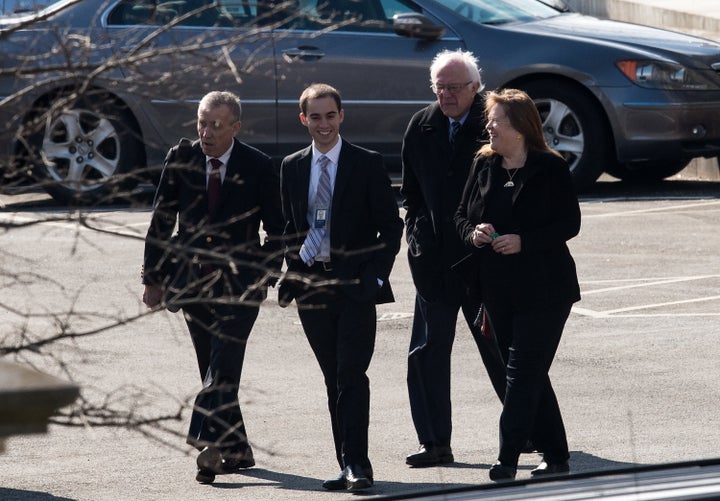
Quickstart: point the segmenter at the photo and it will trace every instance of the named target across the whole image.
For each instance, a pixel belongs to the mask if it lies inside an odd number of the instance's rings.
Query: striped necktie
[[[329,230],[330,218],[329,218],[332,195],[330,183],[330,177],[327,166],[330,160],[327,156],[323,155],[318,158],[318,164],[320,168],[320,175],[317,189],[314,201],[314,215],[312,227],[308,233],[302,246],[299,253],[301,258],[308,266],[312,266],[319,251],[323,239]],[[316,225],[318,209],[326,210],[326,216],[324,224],[320,227]]]
[[[457,121],[452,121],[451,123],[450,136],[450,145],[454,144],[454,140],[457,133],[459,129],[462,125],[461,122]]]

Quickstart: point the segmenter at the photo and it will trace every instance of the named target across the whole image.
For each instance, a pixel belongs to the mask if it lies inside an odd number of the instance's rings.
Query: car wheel
[[[84,99],[62,108],[56,113],[45,111],[43,125],[31,138],[30,144],[33,149],[31,159],[35,176],[41,182],[44,189],[58,202],[64,205],[87,205],[116,200],[123,197],[138,181],[130,174],[138,165],[142,144],[130,124],[135,123],[128,111],[106,97],[91,101]]]
[[[661,180],[674,175],[683,170],[689,164],[691,160],[679,160],[674,162],[670,161],[658,162],[659,161],[634,162],[611,165],[606,169],[607,173],[623,181],[632,183],[641,182],[652,182]]]
[[[593,184],[602,173],[609,157],[608,133],[599,117],[601,112],[591,100],[571,85],[556,81],[539,81],[526,84],[522,87],[534,101],[541,117],[544,136],[549,146],[562,154],[568,164],[577,189],[582,190]]]

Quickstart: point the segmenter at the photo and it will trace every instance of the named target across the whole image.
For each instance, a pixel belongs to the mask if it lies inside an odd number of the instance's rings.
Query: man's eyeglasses
[[[446,91],[453,95],[458,93],[467,86],[473,82],[469,81],[463,84],[446,84],[448,85],[440,84],[431,84],[431,89],[435,94],[439,94],[443,91]]]

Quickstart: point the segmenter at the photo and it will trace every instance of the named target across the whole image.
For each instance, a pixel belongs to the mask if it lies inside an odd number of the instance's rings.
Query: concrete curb
[[[714,40],[720,40],[720,8],[717,3],[704,0],[689,2],[654,0],[566,0],[567,4],[578,12],[602,18],[631,22],[685,32]]]
[[[682,32],[720,42],[720,2],[716,0],[693,0],[692,2],[680,0],[564,0],[576,12],[600,18],[629,22]],[[720,181],[720,170],[717,158],[699,158],[692,161],[676,178]]]

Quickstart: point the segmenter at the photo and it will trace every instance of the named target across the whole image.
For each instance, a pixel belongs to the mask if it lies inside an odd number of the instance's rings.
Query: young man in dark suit
[[[148,307],[166,306],[173,311],[182,308],[195,350],[203,388],[196,397],[187,442],[201,451],[197,458],[197,482],[212,483],[216,474],[232,472],[255,465],[238,401],[238,390],[247,340],[259,312],[259,305],[265,298],[268,283],[273,284],[281,269],[283,220],[279,192],[279,177],[269,157],[235,138],[241,127],[241,107],[239,98],[230,92],[211,92],[201,99],[198,109],[197,127],[199,139],[192,143],[185,139],[168,152],[154,202],[152,218],[146,239],[143,279],[145,286],[143,300]],[[259,233],[261,222],[266,235],[262,241]],[[173,235],[177,221],[178,231]]]
[[[312,84],[300,97],[300,119],[313,139],[312,145],[285,158],[281,167],[281,188],[285,227],[287,272],[279,287],[279,303],[285,307],[295,298],[304,331],[322,371],[326,387],[337,460],[341,471],[337,477],[323,482],[323,488],[330,490],[360,490],[373,486],[373,472],[368,455],[369,383],[366,373],[373,353],[376,331],[376,304],[395,301],[388,279],[398,250],[403,229],[394,193],[381,156],[377,153],[353,145],[341,138],[339,132],[344,116],[339,93],[328,84]]]

